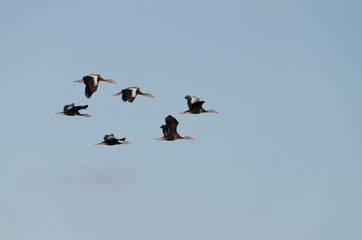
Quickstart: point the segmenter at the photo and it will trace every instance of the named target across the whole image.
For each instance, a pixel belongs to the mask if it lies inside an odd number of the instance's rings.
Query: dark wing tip
[[[85,89],[85,95],[88,99],[89,98],[92,96],[93,92],[87,87]]]
[[[167,116],[165,119],[166,125],[171,126],[169,125],[173,125],[177,126],[178,125],[178,121],[171,115]]]
[[[128,99],[127,98],[127,95],[125,91],[124,93],[122,89],[122,93],[123,93],[121,97],[121,98],[125,103]]]

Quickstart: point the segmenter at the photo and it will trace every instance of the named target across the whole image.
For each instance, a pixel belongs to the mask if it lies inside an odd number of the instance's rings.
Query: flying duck
[[[114,134],[108,134],[110,135],[105,135],[104,137],[104,141],[100,143],[94,144],[95,145],[113,145],[128,144],[132,144],[129,142],[124,140],[127,138],[124,138],[118,139],[114,137]]]
[[[117,82],[113,82],[115,81],[109,79],[105,79],[101,78],[99,74],[89,74],[91,75],[84,76],[82,80],[77,80],[73,82],[83,83],[86,85],[85,90],[85,96],[88,98],[90,98],[95,91],[96,93],[98,85],[100,81],[104,81],[109,83],[113,83],[115,84]]]
[[[160,138],[154,138],[157,140],[166,140],[171,141],[175,140],[180,139],[194,140],[195,139],[189,136],[183,137],[181,137],[177,132],[178,121],[172,116],[170,115],[165,118],[165,120],[166,124],[161,126],[164,136]]]
[[[125,89],[124,89],[120,92],[116,94],[113,94],[113,96],[117,96],[122,95],[122,99],[125,103],[127,101],[131,103],[133,102],[137,95],[143,95],[149,97],[155,98],[152,94],[148,93],[144,93],[140,91],[140,88],[136,87],[130,87]]]
[[[73,103],[71,104],[65,105],[63,109],[65,111],[56,113],[54,114],[58,114],[70,116],[78,116],[91,117],[91,115],[87,114],[83,114],[79,113],[79,110],[83,109],[87,109],[88,105],[80,106],[75,106],[75,104]]]
[[[218,113],[214,110],[206,110],[202,108],[202,106],[204,103],[204,101],[199,101],[200,99],[196,97],[187,95],[186,94],[185,99],[187,99],[187,103],[189,108],[190,109],[186,111],[179,114],[191,114],[208,113],[206,112],[213,113]]]

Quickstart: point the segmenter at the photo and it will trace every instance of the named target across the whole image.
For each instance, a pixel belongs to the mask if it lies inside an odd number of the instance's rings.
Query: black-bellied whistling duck
[[[178,121],[172,116],[170,115],[165,118],[166,125],[162,125],[161,127],[163,131],[164,136],[160,138],[154,138],[157,140],[166,140],[171,141],[175,140],[180,139],[194,140],[195,139],[189,136],[183,137],[181,137],[177,132]]]
[[[65,105],[63,109],[65,111],[56,113],[54,114],[60,114],[70,116],[78,116],[91,117],[91,115],[87,114],[83,114],[79,113],[79,110],[83,109],[87,109],[88,105],[80,106],[75,106],[74,102],[73,104]]]
[[[113,83],[115,84],[117,82],[113,82],[115,81],[109,79],[105,79],[101,78],[99,74],[89,74],[91,75],[84,76],[82,80],[77,80],[73,82],[83,83],[86,85],[85,90],[85,96],[88,98],[90,98],[95,91],[96,93],[98,85],[100,81],[104,81],[109,83]]]
[[[124,138],[118,139],[114,137],[114,134],[108,134],[110,135],[105,135],[104,137],[104,141],[100,143],[94,144],[95,145],[113,145],[128,144],[132,144],[129,142],[124,140],[127,138]]]
[[[192,96],[187,95],[186,97],[185,95],[185,99],[187,99],[187,103],[189,108],[190,109],[186,111],[179,114],[191,114],[208,113],[218,113],[214,110],[206,110],[202,108],[202,106],[204,103],[204,101],[199,101],[199,98]]]
[[[144,93],[140,91],[140,88],[136,87],[130,87],[125,89],[124,89],[120,92],[116,94],[113,94],[113,96],[117,96],[122,95],[122,99],[125,103],[127,101],[131,103],[133,102],[137,95],[141,95],[149,97],[155,98],[152,94],[148,93]]]

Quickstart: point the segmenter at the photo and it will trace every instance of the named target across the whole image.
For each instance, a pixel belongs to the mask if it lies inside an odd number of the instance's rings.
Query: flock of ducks
[[[177,127],[179,123],[173,116],[170,115],[165,118],[165,124],[161,126],[164,136],[159,138],[154,138],[157,140],[164,140],[171,141],[181,139],[193,140],[195,139],[189,136],[181,137],[177,132]],[[96,92],[100,81],[116,84],[113,80],[108,79],[104,79],[98,74],[89,74],[91,75],[84,76],[82,80],[77,80],[73,82],[81,83],[85,83],[85,97],[90,98],[94,92]],[[200,101],[200,99],[196,97],[187,95],[185,98],[187,102],[189,110],[179,113],[182,114],[188,114],[211,113],[218,113],[214,110],[207,110],[203,109],[202,105],[204,104],[204,101]],[[135,99],[137,95],[142,95],[148,97],[155,98],[151,93],[145,93],[141,92],[139,87],[131,87],[124,89],[120,92],[112,95],[115,96],[122,96],[122,101],[132,103]],[[81,106],[77,106],[73,103],[64,106],[63,112],[57,112],[56,114],[71,116],[76,116],[91,117],[91,115],[79,113],[79,110],[87,109],[88,105]],[[94,145],[110,145],[131,144],[130,142],[126,141],[125,142],[126,138],[117,139],[114,134],[104,135],[104,141]]]

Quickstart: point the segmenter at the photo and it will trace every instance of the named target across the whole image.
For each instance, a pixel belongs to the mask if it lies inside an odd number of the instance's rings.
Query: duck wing
[[[110,141],[108,140],[116,139],[114,136],[114,134],[108,134],[110,135],[105,135],[104,138],[105,141]]]
[[[74,109],[75,104],[73,103],[71,104],[65,105],[63,108],[64,112],[69,112],[73,107]]]
[[[78,111],[82,109],[86,109],[88,106],[89,105],[85,105],[83,106],[76,106],[70,109],[70,111],[74,111],[72,112]]]
[[[88,75],[83,77],[84,83],[86,85],[85,92],[86,97],[89,98],[91,97],[93,93],[97,91],[99,75],[93,74],[92,75]]]
[[[127,101],[131,103],[132,103],[137,95],[137,91],[139,91],[139,88],[137,87],[131,87],[129,88],[123,89],[122,92],[123,93],[122,96],[122,100],[126,102]]]
[[[187,99],[187,103],[190,110],[192,106],[192,104],[193,104],[198,102],[199,100],[200,99],[194,96],[191,96],[187,95],[186,94],[185,99]]]
[[[165,118],[166,125],[165,126],[165,130],[167,133],[167,135],[174,135],[172,134],[177,133],[177,127],[179,123],[173,116],[170,115]]]
[[[199,101],[194,103],[193,103],[190,108],[190,111],[193,112],[201,112],[202,106],[205,102],[203,101]]]

